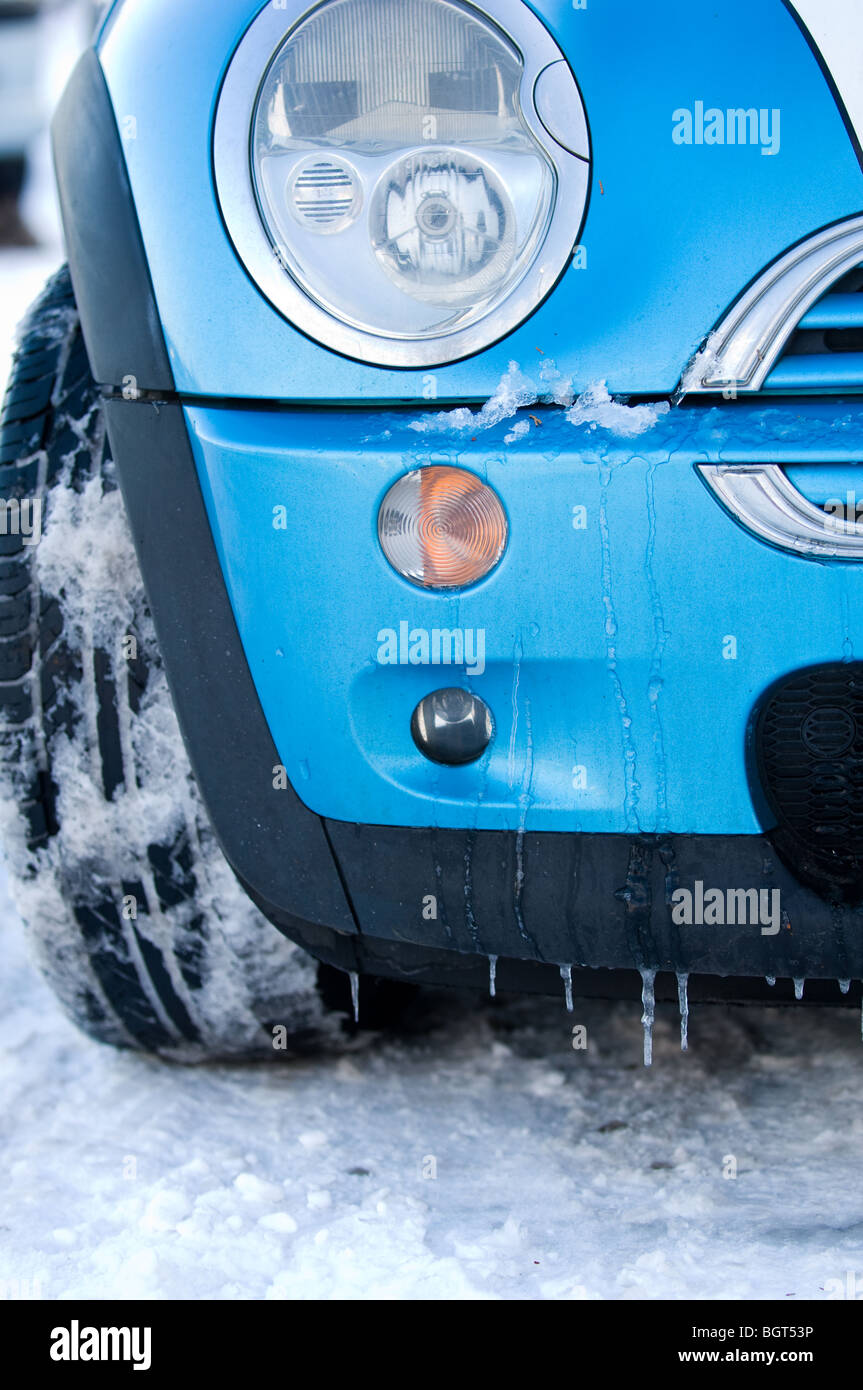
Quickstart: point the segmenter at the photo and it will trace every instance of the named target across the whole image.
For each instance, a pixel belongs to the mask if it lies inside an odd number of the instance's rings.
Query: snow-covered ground
[[[653,1070],[643,1069],[638,1006],[578,1003],[571,1017],[557,1000],[441,1005],[429,1030],[373,1045],[350,1056],[274,1066],[179,1068],[89,1043],[66,1022],[24,954],[19,926],[4,894],[0,906],[0,1165],[3,1189],[0,1284],[9,1293],[36,1288],[42,1297],[655,1299],[660,1298],[822,1298],[863,1268],[863,1193],[859,1177],[863,1126],[863,1053],[855,1011],[702,1008],[693,1012],[690,1052],[679,1053],[675,1013],[659,1007]],[[586,1053],[570,1048],[572,1017],[589,1028]]]
[[[339,1057],[268,1067],[219,1066],[187,1070],[99,1047],[68,1024],[28,959],[23,933],[0,876],[0,1296],[206,1298],[825,1298],[863,1270],[863,1047],[855,1011],[695,1008],[687,1054],[679,1052],[676,1012],[659,1006],[652,1069],[643,1069],[640,1006],[576,1002],[571,1016],[561,1000],[455,1001],[437,1004],[426,1027]],[[49,249],[0,254],[0,380],[6,374],[13,327],[62,253]],[[43,236],[55,235],[42,160],[29,206]],[[571,1048],[572,1023],[587,1025],[588,1050]]]

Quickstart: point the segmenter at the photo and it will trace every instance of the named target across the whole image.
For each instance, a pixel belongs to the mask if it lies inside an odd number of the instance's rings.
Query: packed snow
[[[5,1177],[0,1286],[8,1297],[35,1292],[42,1297],[511,1299],[825,1298],[863,1268],[859,1151],[863,1135],[863,1059],[855,1011],[698,1008],[690,1019],[691,1050],[680,1052],[677,1010],[657,1005],[651,1071],[642,1066],[639,1006],[574,1002],[572,1015],[560,1000],[433,1001],[429,1014],[399,1036],[338,1057],[274,1065],[179,1068],[84,1040],[67,1023],[26,957],[18,924],[5,894],[0,907],[0,1166]],[[587,1050],[571,1047],[576,1027],[586,1028]]]
[[[0,1298],[496,1299],[828,1298],[863,1281],[863,1193],[858,1175],[863,1125],[863,1048],[857,1010],[694,1007],[689,1014],[685,976],[679,982],[680,1008],[653,1002],[653,979],[645,977],[643,1001],[612,1005],[581,1000],[571,973],[563,967],[558,1000],[495,997],[497,960],[489,960],[489,998],[429,995],[395,1036],[364,1039],[326,1057],[268,1065],[177,1066],[91,1043],[69,1024],[38,972],[0,874],[0,1169],[4,1181],[0,1232]],[[484,411],[425,416],[419,427],[471,430],[507,421],[539,400],[565,407],[573,424],[635,435],[656,422],[657,408],[620,406],[599,385],[577,402],[552,363],[529,375],[515,364]],[[6,374],[15,326],[61,253],[49,248],[0,254],[0,381]],[[29,191],[30,219],[44,237],[57,233],[50,195]],[[529,433],[530,417],[518,417],[507,436],[512,444]]]
[[[411,422],[409,428],[420,434],[476,435],[516,416],[531,406],[553,405],[566,408],[566,421],[575,426],[585,426],[592,431],[600,429],[620,438],[633,438],[651,429],[670,409],[668,402],[648,403],[633,405],[613,399],[604,381],[586,387],[576,400],[571,379],[563,376],[553,359],[545,358],[535,374],[526,371],[515,361],[511,361],[493,393],[478,411],[464,406],[442,411],[431,411]],[[532,420],[539,424],[538,417],[529,415],[520,417],[504,437],[505,445],[513,444],[529,435]]]
[[[567,420],[574,426],[587,425],[591,430],[603,429],[622,438],[633,438],[651,429],[670,409],[668,402],[648,403],[631,405],[615,401],[609,393],[605,383],[600,383],[585,390],[567,413]]]

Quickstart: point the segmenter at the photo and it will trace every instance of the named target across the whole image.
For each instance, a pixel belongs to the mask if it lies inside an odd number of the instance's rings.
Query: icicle
[[[566,1008],[569,1013],[573,1012],[572,965],[562,965],[560,968],[560,974],[565,986],[565,992]]]
[[[655,970],[640,969],[643,984],[642,995],[643,1014],[641,1020],[644,1032],[643,1054],[644,1066],[652,1066],[652,1053],[653,1029],[655,1014],[655,1002],[654,983],[656,974]]]
[[[688,1018],[689,1014],[688,997],[688,973],[677,972],[677,976],[679,1008],[680,1012],[680,1029],[681,1051],[688,1050]]]
[[[840,979],[838,982],[840,992],[844,995],[849,992],[851,982],[850,979]]]
[[[498,959],[498,955],[489,955],[489,994],[492,999],[496,996],[496,972]]]
[[[768,985],[772,987],[776,984],[776,976],[766,976],[765,978]]]
[[[359,973],[351,971],[350,973],[351,990],[354,1018],[355,1023],[359,1024]]]
[[[805,978],[793,977],[795,999],[799,1000],[803,997],[803,993],[805,982]]]

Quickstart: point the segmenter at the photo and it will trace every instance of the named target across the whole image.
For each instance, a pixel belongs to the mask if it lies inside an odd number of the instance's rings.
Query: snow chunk
[[[246,1199],[251,1201],[275,1203],[281,1201],[284,1195],[283,1191],[277,1184],[263,1180],[251,1173],[241,1173],[235,1178],[234,1185],[238,1192]]]
[[[567,420],[574,425],[587,425],[592,429],[602,428],[622,438],[635,437],[652,428],[671,408],[667,402],[629,406],[613,399],[605,382],[593,383],[575,401],[571,380],[563,376],[552,359],[545,359],[536,378],[526,375],[517,362],[512,361],[493,394],[478,411],[463,407],[427,415],[410,423],[409,428],[419,433],[476,434],[513,417],[521,410],[536,404],[553,404],[567,407]],[[505,444],[510,445],[524,438],[530,431],[530,421],[521,419],[504,436]]]
[[[263,1228],[284,1235],[291,1235],[296,1233],[298,1229],[297,1221],[288,1213],[283,1211],[262,1216],[257,1224]]]
[[[579,397],[567,414],[568,422],[577,426],[587,424],[591,429],[602,428],[623,438],[635,437],[654,427],[660,418],[669,412],[670,406],[668,402],[646,404],[631,406],[615,401],[609,393],[605,381],[588,387]]]
[[[699,388],[703,380],[715,378],[718,368],[718,357],[716,349],[722,335],[718,330],[714,330],[700,349],[693,355],[682,376],[679,388],[679,396],[682,398],[692,391]]]
[[[328,1137],[323,1131],[317,1130],[313,1130],[304,1132],[298,1136],[298,1141],[302,1147],[308,1151],[319,1149],[327,1145],[328,1141]]]
[[[563,377],[551,358],[542,363],[537,380],[525,374],[517,362],[511,361],[506,372],[492,395],[478,412],[465,407],[430,414],[410,423],[409,428],[420,433],[435,433],[446,432],[460,434],[472,433],[490,428],[514,416],[519,410],[540,402],[571,406],[573,399],[572,382]]]
[[[509,445],[526,436],[530,430],[530,421],[526,419],[522,419],[517,422],[509,432],[505,435],[504,442]]]
[[[144,1229],[151,1231],[165,1231],[176,1230],[178,1225],[189,1215],[190,1204],[186,1194],[179,1190],[163,1189],[155,1194],[150,1200],[141,1222]]]

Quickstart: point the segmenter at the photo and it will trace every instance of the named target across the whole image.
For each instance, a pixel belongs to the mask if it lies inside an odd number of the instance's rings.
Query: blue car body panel
[[[212,124],[221,81],[237,43],[261,6],[248,0],[183,0],[124,0],[107,27],[100,55],[116,111],[162,323],[179,392],[219,397],[367,403],[428,399],[480,401],[491,394],[511,359],[527,367],[542,349],[580,389],[603,379],[614,393],[673,391],[690,356],[746,283],[789,246],[822,226],[863,208],[863,174],[834,98],[804,35],[781,0],[733,0],[695,13],[689,0],[647,6],[636,0],[576,9],[565,0],[533,5],[571,61],[585,99],[593,147],[593,186],[582,238],[587,266],[571,266],[539,310],[506,340],[463,362],[427,372],[385,370],[341,358],[303,336],[282,318],[250,281],[228,239],[216,201],[211,160]],[[698,102],[781,111],[780,152],[766,156],[758,146],[677,145],[672,141],[673,112]]]
[[[799,666],[863,653],[863,570],[853,563],[817,562],[780,552],[756,540],[723,511],[696,471],[697,462],[848,463],[859,457],[863,404],[813,402],[788,409],[741,404],[669,412],[636,440],[569,423],[561,410],[541,410],[528,440],[505,444],[511,421],[469,438],[413,431],[411,413],[245,411],[192,407],[186,412],[209,517],[243,644],[276,745],[296,792],[311,809],[332,819],[389,825],[604,832],[757,833],[759,824],[746,765],[746,732],[755,700],[773,681]],[[451,596],[416,589],[390,569],[375,538],[379,501],[401,472],[422,461],[470,467],[495,487],[509,515],[512,535],[501,565],[477,587]],[[496,735],[480,763],[448,769],[418,757],[409,730],[411,711],[426,692],[450,684],[465,685],[488,701]],[[483,664],[429,665],[434,629],[462,632],[465,656],[484,655]]]

